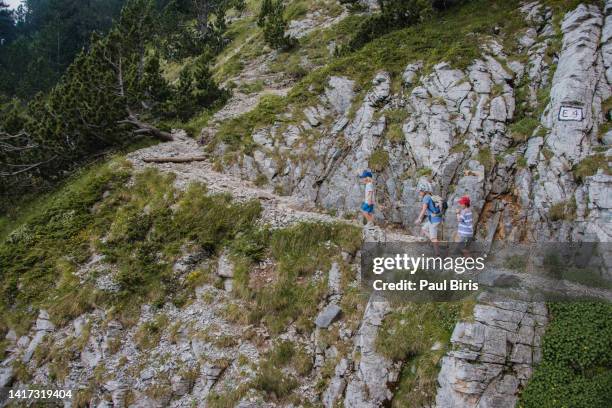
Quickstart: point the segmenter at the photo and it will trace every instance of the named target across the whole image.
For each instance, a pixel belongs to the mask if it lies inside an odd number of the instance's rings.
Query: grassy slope
[[[285,111],[288,105],[293,110],[295,121],[301,119],[303,107],[313,104],[323,90],[329,77],[333,75],[341,75],[356,80],[358,91],[365,92],[371,85],[371,81],[375,73],[380,70],[385,70],[391,73],[395,87],[399,86],[401,74],[408,63],[419,60],[425,61],[425,69],[430,69],[441,61],[447,61],[458,67],[465,67],[479,55],[483,36],[492,36],[494,27],[502,28],[497,39],[511,38],[514,33],[525,25],[517,10],[518,1],[500,1],[492,3],[484,0],[474,0],[461,7],[449,11],[420,24],[390,33],[373,41],[357,51],[341,57],[330,58],[329,63],[305,76],[292,90],[287,97],[269,97],[264,99],[256,109],[242,116],[224,123],[217,135],[219,140],[229,144],[237,150],[244,150],[252,145],[251,134],[256,129],[273,123],[277,115]],[[360,17],[354,16],[346,19],[339,26],[341,33],[350,33]],[[324,43],[324,38],[314,37],[313,42]],[[316,36],[325,36],[325,33],[320,33]]]

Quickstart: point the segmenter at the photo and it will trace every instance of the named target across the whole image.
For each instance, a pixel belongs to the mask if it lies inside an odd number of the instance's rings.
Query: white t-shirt
[[[372,204],[374,203],[374,187],[373,183],[370,182],[365,185],[365,197],[364,202],[366,203],[370,203],[370,199]]]

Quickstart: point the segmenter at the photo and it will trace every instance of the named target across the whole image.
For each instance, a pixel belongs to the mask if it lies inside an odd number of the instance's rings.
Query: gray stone
[[[226,278],[234,278],[234,266],[233,262],[229,259],[229,250],[224,250],[220,256],[218,260],[217,269],[217,275]]]
[[[329,80],[328,85],[325,90],[325,94],[334,111],[340,116],[347,112],[351,106],[354,96],[354,81],[348,79],[344,77],[331,76]]]
[[[562,49],[552,83],[552,88],[550,92],[550,102],[546,109],[547,114],[544,118],[543,124],[552,131],[546,140],[546,144],[556,156],[563,157],[572,165],[580,161],[588,152],[591,144],[587,134],[593,123],[593,107],[592,102],[597,82],[598,56],[597,52],[603,23],[603,19],[599,8],[593,5],[588,6],[581,4],[574,10],[566,15],[561,25],[561,29],[564,35]],[[560,121],[559,112],[563,105],[575,106],[582,109],[584,119],[579,121]]]
[[[140,373],[140,379],[144,381],[146,381],[154,378],[156,373],[155,374],[155,370],[151,368],[147,368]]]
[[[423,61],[417,61],[419,62],[408,64],[406,67],[402,75],[403,82],[406,87],[410,87],[415,85],[418,77],[418,72],[422,69],[423,65]]]
[[[43,330],[39,330],[41,331],[37,331],[27,348],[22,357],[22,362],[27,363],[30,361],[37,347],[40,345],[47,334],[47,332]]]
[[[318,113],[316,109],[317,108],[309,107],[304,110],[304,113],[308,122],[312,127],[316,127],[321,123],[318,117]]]
[[[13,370],[12,366],[7,366],[9,367],[0,367],[0,388],[8,387],[11,383],[13,379]]]
[[[338,305],[333,304],[329,305],[319,313],[315,321],[316,326],[320,328],[328,328],[333,322],[337,318],[338,318],[341,312],[341,308]]]
[[[36,323],[36,330],[39,331],[47,331],[49,332],[54,330],[55,328],[54,324],[49,320],[49,315],[46,311],[41,309],[38,317]]]
[[[171,383],[172,391],[178,396],[182,396],[188,394],[190,390],[189,389],[189,384],[190,385],[188,380],[179,375],[174,375],[171,379]]]
[[[19,338],[17,342],[17,347],[22,348],[26,348],[30,342],[30,340],[28,336],[24,335]]]
[[[388,98],[390,94],[390,90],[391,80],[390,75],[386,72],[378,72],[372,82],[373,88],[366,96],[366,101],[370,106],[375,107],[381,104]]]
[[[17,335],[14,329],[10,329],[7,333],[5,337],[5,339],[12,343],[15,343],[17,340]]]
[[[602,139],[602,141],[605,145],[609,146],[612,145],[612,130],[610,130],[605,133]]]

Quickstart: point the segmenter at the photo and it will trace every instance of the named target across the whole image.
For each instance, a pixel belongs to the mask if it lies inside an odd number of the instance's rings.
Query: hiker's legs
[[[440,223],[433,223],[429,222],[428,225],[429,238],[432,243],[434,249],[434,253],[437,257],[440,253],[438,237]]]
[[[460,243],[462,255],[465,257],[471,257],[471,253],[469,250],[469,246],[472,241],[472,237],[461,237],[461,243]]]
[[[374,206],[370,205],[365,202],[364,202],[361,207],[363,217],[365,218],[368,224],[374,223],[373,222],[373,214]]]

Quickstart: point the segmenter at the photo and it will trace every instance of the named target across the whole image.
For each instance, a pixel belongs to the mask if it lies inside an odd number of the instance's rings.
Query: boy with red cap
[[[458,201],[460,208],[456,210],[458,225],[458,230],[459,242],[463,244],[464,251],[466,251],[469,243],[472,239],[473,235],[473,219],[472,212],[470,208],[470,200],[469,196],[462,196]]]

